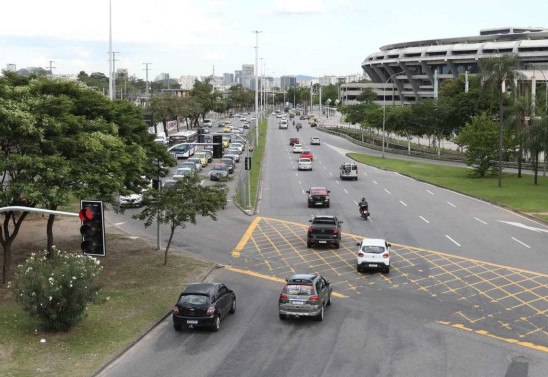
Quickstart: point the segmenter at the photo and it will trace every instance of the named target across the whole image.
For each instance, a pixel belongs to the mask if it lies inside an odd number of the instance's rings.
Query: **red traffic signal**
[[[101,201],[81,200],[81,209],[79,212],[79,217],[81,221],[80,233],[82,237],[81,248],[84,254],[95,256],[105,256],[106,250],[104,228],[103,203]]]
[[[79,217],[81,221],[90,220],[94,219],[93,218],[93,211],[89,208],[84,208],[79,211]]]

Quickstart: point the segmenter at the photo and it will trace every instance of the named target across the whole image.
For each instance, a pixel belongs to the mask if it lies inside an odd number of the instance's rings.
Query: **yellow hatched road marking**
[[[252,222],[245,233],[240,240],[235,249],[231,252],[232,257],[238,258],[244,246],[245,246],[252,234],[261,219],[261,217],[256,217]]]

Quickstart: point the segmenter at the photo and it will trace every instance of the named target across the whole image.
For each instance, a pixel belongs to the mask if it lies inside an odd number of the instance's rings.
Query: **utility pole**
[[[112,43],[112,12],[111,1],[109,1],[109,96],[110,100],[113,100],[113,64]]]
[[[259,133],[258,126],[259,122],[258,117],[258,47],[258,37],[260,32],[261,34],[261,31],[256,30],[252,32],[256,34],[255,58],[255,120],[256,138],[255,142],[257,147],[259,144]]]
[[[112,78],[113,94],[113,98],[116,99],[116,75],[115,62],[117,61],[114,55],[120,53],[112,51],[111,54],[112,52]]]
[[[322,113],[322,88],[320,84],[319,86],[319,114],[321,117]],[[363,137],[362,138],[363,140]]]
[[[53,65],[51,64],[55,62],[50,60],[49,63],[49,72],[51,76],[53,73],[54,72],[52,70],[57,67],[51,66]]]
[[[146,80],[145,93],[148,97],[149,91],[148,75],[149,69],[149,65],[153,63],[142,63],[147,67],[144,69],[146,72]]]

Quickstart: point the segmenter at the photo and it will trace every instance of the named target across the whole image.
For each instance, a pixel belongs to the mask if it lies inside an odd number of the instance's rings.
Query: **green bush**
[[[32,254],[18,269],[14,284],[14,289],[17,301],[21,304],[25,312],[37,319],[41,328],[48,331],[68,331],[83,319],[88,304],[98,301],[100,287],[97,282],[97,277],[102,269],[97,259],[92,257],[60,251],[54,248],[51,259],[46,258],[46,251]]]

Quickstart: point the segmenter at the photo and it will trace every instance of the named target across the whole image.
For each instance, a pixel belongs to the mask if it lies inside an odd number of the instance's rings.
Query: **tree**
[[[213,91],[213,86],[210,82],[209,77],[207,80],[201,81],[196,80],[192,89],[190,95],[195,98],[202,107],[202,113],[199,115],[205,120],[206,115],[215,108],[215,104],[218,98],[218,94]],[[197,125],[197,119],[195,124]]]
[[[498,186],[502,187],[502,167],[503,145],[503,124],[504,126],[503,116],[504,110],[503,85],[508,85],[512,86],[514,82],[520,75],[518,71],[521,64],[521,58],[516,54],[508,54],[497,57],[492,57],[480,59],[478,64],[480,71],[480,76],[486,88],[498,98],[498,114],[499,118],[498,143],[498,155],[499,165]]]
[[[517,156],[518,164],[518,178],[521,178],[522,174],[523,137],[526,136],[525,130],[527,126],[527,120],[532,112],[531,103],[529,97],[522,97],[512,100],[511,107],[507,108],[508,114],[505,118],[505,124],[509,130],[514,130],[516,136],[515,141],[518,145],[518,152]]]
[[[219,184],[208,186],[201,186],[201,179],[197,173],[186,176],[175,183],[175,185],[161,192],[154,190],[147,191],[147,205],[140,213],[134,216],[135,219],[145,220],[145,227],[149,227],[156,219],[161,224],[167,224],[170,229],[170,233],[164,256],[164,265],[167,265],[168,252],[173,238],[174,233],[177,228],[185,228],[187,223],[196,224],[196,219],[198,215],[203,216],[207,216],[215,220],[217,211],[224,207],[226,203],[226,194],[227,190],[225,185]]]
[[[529,126],[521,131],[521,137],[524,145],[531,153],[534,171],[534,185],[538,184],[538,175],[539,155],[543,150],[546,154],[547,149],[546,148],[548,144],[548,116],[542,117],[535,117]]]
[[[467,164],[473,167],[475,172],[482,178],[490,171],[496,172],[497,142],[497,125],[489,113],[486,112],[474,117],[464,126],[456,140],[457,144],[465,149],[465,153],[467,158]]]
[[[357,102],[373,103],[377,98],[377,94],[370,88],[365,88],[356,98]]]
[[[322,89],[322,100],[325,105],[326,101],[330,99],[332,104],[338,99],[338,88],[336,85],[330,84],[331,85],[323,86]]]

